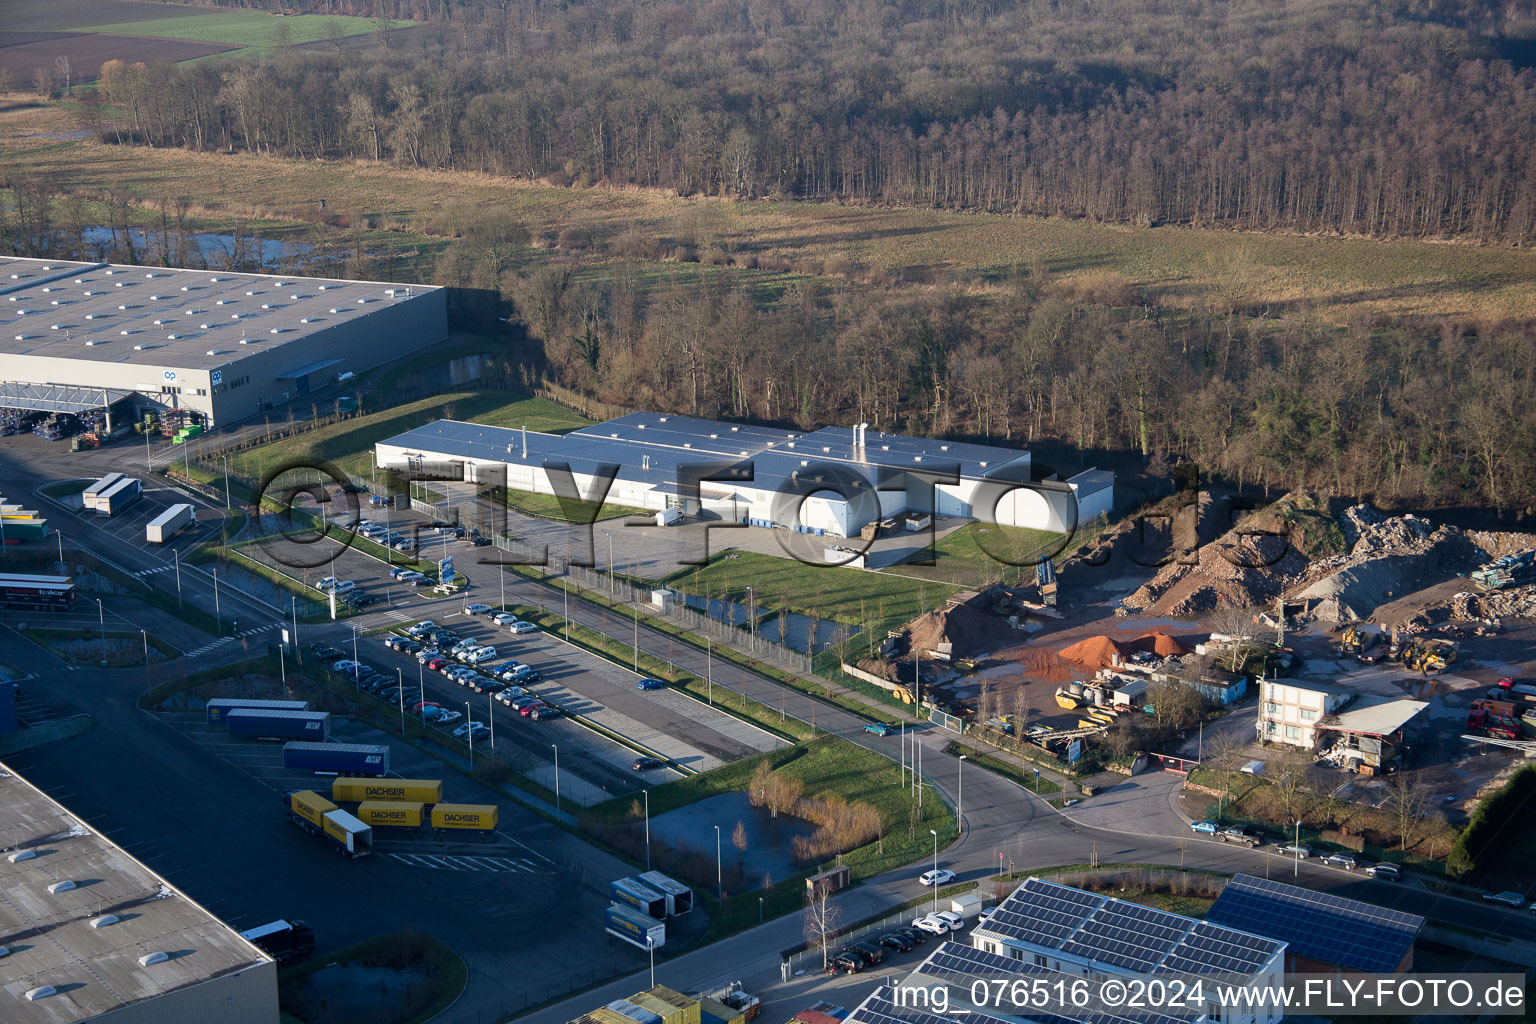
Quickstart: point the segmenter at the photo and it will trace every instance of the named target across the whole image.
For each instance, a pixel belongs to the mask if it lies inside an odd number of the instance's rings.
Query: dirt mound
[[[1175,657],[1187,655],[1191,649],[1170,634],[1159,632],[1149,632],[1122,646],[1130,650],[1141,651],[1163,657]]]
[[[1412,515],[1386,517],[1370,506],[1358,505],[1344,511],[1340,521],[1350,545],[1348,553],[1315,561],[1291,592],[1291,596],[1312,603],[1312,613],[1323,621],[1346,622],[1368,617],[1378,605],[1422,587],[1433,576],[1473,567],[1484,557],[1465,532],[1452,526],[1435,527],[1426,519]]]
[[[1026,647],[1017,659],[1028,680],[1049,683],[1063,683],[1069,681],[1074,675],[1073,667],[1063,661],[1059,653],[1043,647]]]
[[[1290,542],[1285,525],[1278,517],[1260,512],[1215,542],[1201,547],[1193,564],[1169,564],[1157,576],[1123,601],[1125,609],[1157,615],[1188,616],[1209,611],[1221,605],[1244,608],[1272,602],[1307,566],[1307,559]]]
[[[1061,659],[1090,670],[1096,670],[1111,667],[1126,655],[1126,648],[1116,641],[1106,636],[1094,636],[1080,641],[1065,648],[1058,652]]]
[[[1014,631],[1005,618],[965,605],[927,613],[911,621],[907,626],[912,649],[924,653],[942,650],[941,644],[950,644],[950,655],[956,658],[975,658],[1019,638],[1021,634]]]

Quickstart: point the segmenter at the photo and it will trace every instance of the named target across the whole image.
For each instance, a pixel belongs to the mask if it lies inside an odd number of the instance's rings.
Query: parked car
[[[333,576],[322,577],[315,586],[315,589],[323,592],[327,592],[335,588],[339,582],[338,578]]]
[[[480,547],[491,546],[493,542],[490,538],[479,537],[473,540],[473,546]]]
[[[852,974],[863,970],[864,964],[861,958],[847,953],[839,953],[828,960],[826,971],[829,974],[847,973]]]
[[[378,696],[382,699],[393,703],[399,701],[403,693],[405,692],[403,688],[397,685],[388,687],[380,691]]]
[[[660,769],[665,767],[666,762],[661,759],[653,757],[637,757],[632,764],[632,770],[638,772]]]
[[[517,620],[507,626],[510,633],[517,634],[539,632],[539,627],[533,623],[520,620]]]
[[[423,588],[432,586],[433,582],[430,578],[420,574],[416,574],[408,577],[403,578],[403,582],[414,588]]]
[[[1208,821],[1194,822],[1190,826],[1191,830],[1195,832],[1215,836],[1221,828],[1217,823]]]
[[[463,714],[455,710],[444,710],[436,719],[436,724],[441,725],[447,725],[462,719]]]
[[[404,574],[410,571],[407,567],[401,566],[394,566],[389,571],[390,579],[397,580]]]
[[[1252,847],[1257,847],[1263,843],[1263,836],[1249,829],[1239,826],[1234,826],[1223,829],[1216,837],[1223,842],[1229,842],[1240,843]]]
[[[918,878],[921,885],[930,887],[947,884],[955,879],[955,873],[947,869],[938,869],[925,872]]]
[[[649,677],[639,679],[636,685],[637,689],[642,691],[657,690],[665,688],[665,683],[661,680]]]
[[[415,657],[419,664],[428,665],[435,659],[442,657],[441,650],[435,646],[431,645],[426,645],[416,652]]]
[[[312,648],[312,652],[316,658],[323,662],[333,662],[344,658],[344,652],[334,647],[326,645],[316,645]]]
[[[1382,880],[1393,881],[1402,881],[1402,870],[1397,864],[1383,863],[1376,863],[1366,869],[1368,875]]]
[[[412,704],[411,711],[419,713],[428,708],[435,708],[441,711],[443,706],[434,701],[423,700]]]
[[[478,734],[483,733],[489,735],[490,730],[484,723],[477,721],[467,721],[455,728],[452,735],[457,738],[479,738]]]
[[[864,959],[867,965],[872,966],[883,963],[885,957],[884,950],[876,944],[865,942],[857,942],[846,947],[845,951],[859,956]]]
[[[1311,848],[1303,844],[1290,843],[1276,847],[1276,852],[1294,858],[1307,859],[1314,855]]]
[[[518,621],[515,615],[509,612],[501,612],[494,615],[491,620],[494,624],[501,626],[505,626]]]
[[[445,667],[451,664],[449,660],[439,654],[432,657],[424,663],[426,668],[433,671],[440,671]]]
[[[476,693],[484,693],[493,692],[495,688],[499,688],[505,685],[476,672],[463,678],[464,684]]]
[[[473,603],[466,606],[464,610],[469,614],[479,616],[492,612],[491,606],[481,603]]]
[[[348,659],[341,659],[331,665],[332,670],[341,673],[355,673],[363,667],[358,662]]]
[[[1353,870],[1357,865],[1357,861],[1355,857],[1351,855],[1342,853],[1335,853],[1327,856],[1322,859],[1322,863],[1332,866],[1340,867],[1349,870]]]
[[[361,609],[369,607],[380,602],[383,599],[377,594],[362,593],[351,596],[349,602],[354,609]]]
[[[1502,904],[1514,908],[1521,908],[1525,902],[1524,894],[1514,891],[1504,891],[1496,893],[1485,893],[1482,898],[1488,902]]]
[[[895,933],[904,936],[915,945],[921,945],[925,944],[928,938],[928,934],[922,930],[912,926],[906,926],[895,929]]]
[[[879,941],[881,945],[899,952],[906,952],[912,949],[915,943],[903,932],[891,932],[880,936]]]
[[[409,656],[414,656],[424,649],[422,644],[413,641],[409,641],[400,648],[400,653]]]
[[[499,702],[509,705],[515,700],[527,694],[522,688],[511,686],[503,686],[505,687],[496,693],[494,698]]]
[[[429,633],[437,628],[437,624],[431,620],[422,620],[411,627],[406,631],[413,635],[418,635]]]
[[[915,919],[912,926],[929,935],[940,936],[946,935],[949,930],[947,923],[929,914]]]
[[[518,708],[520,716],[530,718],[537,712],[541,713],[550,706],[540,700],[534,700],[531,704]]]
[[[951,911],[939,911],[930,915],[945,922],[949,927],[950,931],[955,932],[963,929],[965,923],[962,916]]]
[[[888,736],[891,730],[887,724],[878,722],[868,724],[864,727],[864,731],[882,737]]]
[[[497,657],[497,649],[493,646],[483,646],[475,649],[470,656],[468,663],[478,665],[491,659]]]
[[[542,703],[530,709],[528,716],[531,720],[537,722],[561,716],[563,712],[559,706]]]

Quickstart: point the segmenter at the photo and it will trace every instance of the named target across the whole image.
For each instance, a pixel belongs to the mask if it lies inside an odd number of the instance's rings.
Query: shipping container
[[[665,925],[628,905],[612,904],[604,910],[604,928],[607,933],[641,949],[658,949],[665,945]]]
[[[434,829],[469,830],[488,831],[497,828],[500,810],[494,805],[475,805],[439,803],[433,809],[431,815],[431,824]]]
[[[275,739],[323,741],[329,737],[329,713],[323,712],[238,708],[224,714],[229,734]]]
[[[101,494],[109,490],[124,478],[125,474],[118,472],[113,472],[105,475],[84,489],[82,496],[83,507],[87,510],[95,510],[97,506],[97,500]]]
[[[434,780],[406,779],[366,779],[339,777],[332,782],[331,798],[338,802],[393,801],[428,804],[439,804],[442,799],[442,782]]]
[[[347,812],[339,809],[328,812],[323,818],[323,833],[337,843],[344,853],[355,858],[371,853],[372,837],[371,827]]]
[[[383,776],[389,771],[389,748],[385,746],[310,742],[290,742],[284,746],[284,768],[291,770],[305,770],[323,773],[334,773],[352,776]]]
[[[185,503],[178,503],[170,506],[146,526],[146,540],[151,543],[164,543],[171,539],[180,531],[196,523],[196,514],[193,505]]]
[[[278,920],[240,933],[242,937],[273,957],[281,965],[302,961],[315,953],[315,940],[313,930],[303,921]]]
[[[317,828],[322,827],[323,815],[337,809],[336,805],[313,791],[303,790],[288,794],[287,799],[290,811],[293,815]]]
[[[425,804],[418,802],[375,801],[363,801],[357,808],[356,815],[358,819],[372,826],[385,826],[409,828],[419,828],[423,822]]]
[[[692,910],[692,892],[689,887],[658,871],[649,871],[636,876],[638,880],[667,897],[667,913],[671,916],[686,914]]]
[[[291,700],[264,700],[233,698],[213,698],[208,700],[205,709],[206,723],[210,725],[224,721],[224,717],[231,711],[244,708],[279,711],[309,711],[308,702]]]
[[[628,877],[610,882],[610,900],[615,903],[626,904],[653,918],[661,919],[667,916],[667,897],[632,877]]]
[[[139,478],[122,478],[95,498],[95,511],[99,514],[111,515],[119,513],[139,500],[142,495],[142,485]]]

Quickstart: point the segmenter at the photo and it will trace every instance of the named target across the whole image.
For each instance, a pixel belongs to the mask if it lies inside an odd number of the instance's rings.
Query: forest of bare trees
[[[385,14],[433,21],[377,51],[279,46],[271,59],[110,68],[89,114],[103,138],[161,146],[251,149],[305,158],[348,157],[580,184],[617,183],[708,194],[822,199],[1156,223],[1528,243],[1536,239],[1536,173],[1530,141],[1536,121],[1536,20],[1528,0],[1489,4],[1472,0],[901,0],[736,0],[664,5],[625,0],[560,3],[535,0],[309,0],[303,10],[339,14]]]

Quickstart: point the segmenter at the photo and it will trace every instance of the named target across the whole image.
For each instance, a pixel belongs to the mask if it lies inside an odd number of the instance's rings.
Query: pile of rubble
[[[1431,582],[1430,577],[1468,569],[1482,560],[1483,554],[1462,529],[1448,526],[1435,527],[1428,520],[1411,514],[1388,518],[1369,506],[1357,505],[1346,510],[1340,518],[1349,546],[1348,553],[1314,561],[1286,597],[1307,602],[1313,615],[1325,622],[1349,622],[1368,617],[1378,605],[1405,595]]]
[[[1448,618],[1458,621],[1472,621],[1491,622],[1509,618],[1536,618],[1536,584],[1509,589],[1486,592],[1467,592],[1457,593],[1446,610]]]

